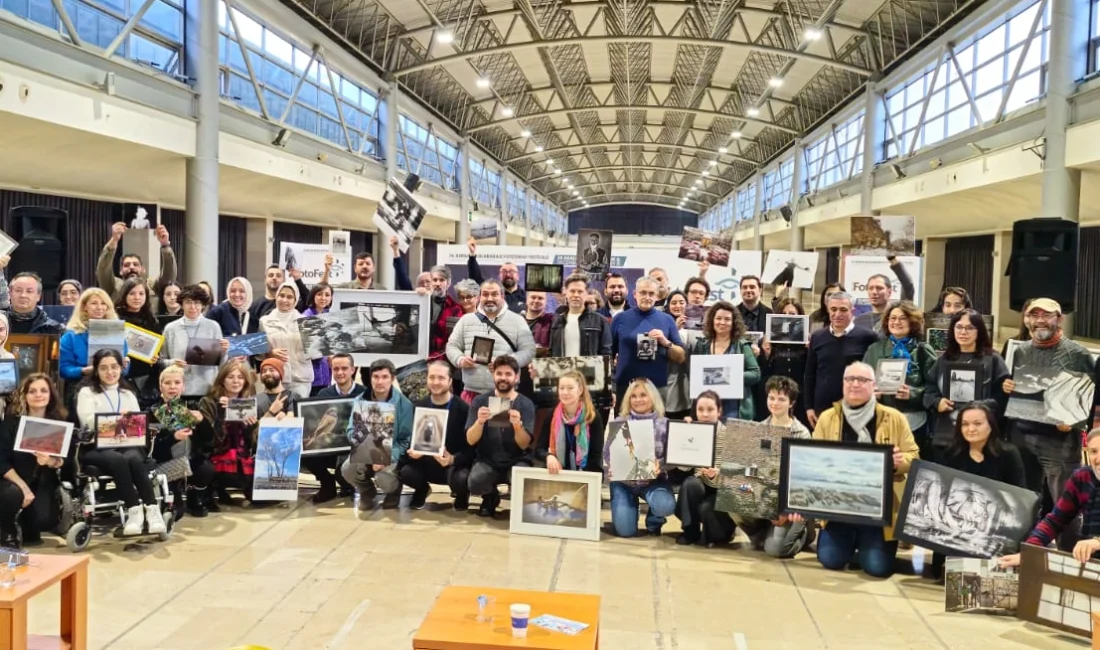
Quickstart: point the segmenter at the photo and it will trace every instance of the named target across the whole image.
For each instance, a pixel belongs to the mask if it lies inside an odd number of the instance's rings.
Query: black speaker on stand
[[[14,235],[18,238],[19,246],[12,253],[9,265],[9,278],[21,272],[34,272],[41,278],[44,291],[54,291],[64,278],[66,253],[65,230],[67,219],[67,212],[61,209],[36,206],[22,206],[11,209],[11,213]]]
[[[1012,252],[1006,273],[1010,280],[1010,308],[1015,311],[1021,311],[1025,302],[1030,299],[1041,297],[1051,298],[1060,304],[1064,313],[1068,314],[1075,311],[1079,246],[1079,224],[1059,218],[1039,218],[1015,222],[1013,229]]]

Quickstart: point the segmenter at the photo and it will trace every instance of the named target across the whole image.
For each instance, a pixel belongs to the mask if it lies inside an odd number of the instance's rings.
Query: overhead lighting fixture
[[[521,133],[521,137],[527,138],[531,137],[531,132],[528,130],[524,129]]]
[[[569,183],[569,178],[565,178],[561,180],[565,183]]]
[[[747,111],[747,115],[750,117],[757,117],[759,114],[759,109],[755,107],[750,107]]]
[[[541,145],[537,145],[535,148],[535,151],[540,153],[544,151],[544,149]]]
[[[560,169],[555,169],[554,172],[555,175],[560,175],[562,174],[562,170]]]
[[[709,170],[705,170],[702,172],[702,176],[706,177],[709,176]]]
[[[491,86],[491,82],[488,78],[484,77],[480,77],[476,83],[479,88],[487,89]]]
[[[573,196],[579,196],[579,191],[575,190],[572,193]]]
[[[817,28],[811,27],[805,30],[804,35],[804,39],[807,41],[816,41],[820,39],[823,35],[821,30]]]
[[[709,162],[709,166],[714,167],[715,165],[716,167],[718,163],[716,160],[712,160]]]
[[[454,38],[453,33],[447,30],[443,30],[436,33],[436,42],[443,44],[449,44],[453,42]]]
[[[570,190],[574,189],[574,185],[572,184],[567,184],[567,189],[571,189]]]
[[[742,137],[742,133],[739,131],[735,131],[731,132],[730,137],[734,139],[739,139]]]
[[[514,111],[512,108],[508,107],[504,107],[502,110],[502,115],[505,117],[511,117],[514,115]]]
[[[728,148],[726,147],[720,147],[718,150],[720,154],[727,154],[728,152]]]
[[[780,88],[783,84],[783,79],[778,77],[773,77],[769,79],[769,86],[773,88]]]
[[[696,187],[701,186],[702,182],[702,181],[698,179],[694,181],[694,184]]]

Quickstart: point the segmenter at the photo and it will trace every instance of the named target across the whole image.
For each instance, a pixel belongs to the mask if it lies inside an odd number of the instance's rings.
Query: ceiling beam
[[[690,198],[682,199],[678,199],[674,196],[649,192],[613,192],[607,194],[614,195],[626,195],[659,199],[657,202],[649,202],[659,205],[675,206],[682,202],[706,207],[706,203]],[[591,203],[600,203],[602,199],[598,196],[592,197],[570,197],[569,200],[563,201],[557,205],[564,210],[568,211],[578,209],[576,208],[566,208],[571,204],[581,204],[582,200]],[[646,203],[643,201],[608,201],[605,197],[601,202],[610,203]]]
[[[710,117],[716,119],[729,119],[757,125],[766,128],[771,128],[794,135],[799,135],[799,131],[778,125],[774,123],[734,114],[695,108],[648,105],[600,105],[595,106],[547,110],[495,120],[470,128],[467,132],[472,133],[529,119],[596,111],[640,110],[688,113],[703,117]]]
[[[717,150],[686,145],[677,145],[646,142],[623,142],[616,141],[612,142],[571,145],[546,149],[540,152],[530,151],[504,161],[505,164],[511,164],[531,157],[542,156],[549,158],[556,154],[574,152],[591,148],[602,148],[609,151],[621,151],[625,147],[639,148],[644,151],[658,151],[663,148],[673,148],[714,157],[714,159],[725,158],[743,162],[757,166],[761,162],[729,153],[721,154]]]
[[[600,200],[589,201],[590,205],[586,206],[582,205],[569,209],[568,212],[590,209],[595,206],[610,205],[644,205],[670,208],[691,214],[698,214],[699,211],[692,209],[690,210],[678,207],[678,204],[653,201],[648,201]]]
[[[647,180],[637,180],[635,181],[624,179],[604,182],[587,183],[580,185],[574,184],[572,190],[567,187],[560,188],[552,191],[544,192],[547,197],[564,192],[570,193],[576,191],[589,187],[628,185],[649,185],[667,187],[686,191],[693,188],[698,194],[711,196],[719,199],[721,195],[711,192],[683,185]],[[605,191],[600,194],[632,193],[629,191]],[[631,167],[631,169],[639,169],[636,167]],[[585,198],[582,194],[581,199]]]
[[[570,175],[601,171],[620,171],[628,169],[635,170],[668,172],[672,173],[698,177],[704,180],[704,184],[714,182],[732,187],[736,186],[736,182],[712,175],[702,177],[702,171],[693,171],[685,169],[665,166],[629,165],[620,163],[616,164],[581,167],[573,169],[563,169],[562,179]],[[531,184],[544,180],[557,178],[558,174],[546,174],[538,177],[533,177],[525,182]],[[684,190],[693,189],[689,186],[682,186]]]

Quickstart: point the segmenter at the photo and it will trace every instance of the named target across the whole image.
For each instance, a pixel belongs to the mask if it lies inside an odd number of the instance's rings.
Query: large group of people
[[[305,456],[301,466],[320,482],[313,503],[354,496],[360,510],[401,507],[403,487],[413,492],[407,507],[423,509],[434,485],[452,494],[454,510],[465,514],[476,499],[480,516],[494,517],[513,467],[536,466],[557,471],[605,472],[608,461],[603,441],[612,420],[650,420],[659,431],[670,419],[718,424],[740,418],[788,428],[792,437],[892,446],[895,502],[902,494],[910,464],[918,458],[1044,493],[1047,503],[1030,540],[1092,556],[1100,543],[1081,540],[1077,514],[1088,537],[1100,527],[1100,501],[1091,497],[1100,478],[1100,432],[1088,435],[1089,468],[1080,468],[1087,421],[1043,424],[1006,416],[1006,402],[1015,389],[1013,370],[993,347],[992,335],[964,288],[947,287],[934,310],[950,316],[945,353],[937,353],[925,340],[925,314],[912,300],[912,285],[898,261],[890,260],[903,290],[895,301],[892,279],[880,274],[866,280],[869,305],[860,305],[839,283],[826,286],[808,320],[809,344],[771,343],[748,335],[764,330],[768,313],[803,316],[803,306],[788,286],[776,287],[770,307],[764,299],[767,288],[757,276],[741,276],[739,302],[711,301],[706,261],[682,289],[670,286],[668,273],[656,266],[631,286],[614,270],[597,278],[578,272],[564,279],[556,310],[549,311],[547,294],[522,288],[518,266],[506,262],[495,277],[484,278],[474,242],[469,242],[468,278],[454,283],[447,266],[435,266],[413,281],[393,239],[395,288],[430,296],[426,396],[413,402],[401,389],[393,363],[380,358],[358,371],[350,354],[311,358],[297,321],[330,311],[334,289],[378,290],[373,256],[363,251],[354,258],[354,280],[332,287],[327,273],[313,287],[274,264],[266,270],[261,294],[243,277],[231,278],[219,303],[209,283],[178,285],[168,231],[159,226],[161,274],[150,279],[139,255],[123,255],[117,277],[110,266],[126,226],[116,223],[98,263],[96,288],[68,279],[57,288],[58,302],[73,309],[65,325],[52,319],[42,307],[42,282],[31,272],[0,279],[0,333],[59,335],[57,375],[29,374],[6,400],[6,415],[0,432],[0,542],[12,546],[36,543],[58,520],[53,493],[76,455],[112,478],[125,509],[123,534],[155,534],[166,529],[150,476],[151,464],[169,476],[177,516],[203,517],[235,503],[234,491],[251,504],[258,420],[291,416],[300,400],[345,398],[391,404],[394,417],[390,458],[358,453],[355,422],[347,427],[351,453]],[[639,534],[640,502],[645,501],[644,534],[660,535],[670,516],[680,518],[678,544],[714,547],[730,543],[739,526],[756,548],[773,557],[791,557],[814,546],[822,567],[839,570],[856,563],[872,577],[892,574],[898,547],[893,528],[807,520],[795,513],[779,513],[775,520],[743,518],[716,509],[720,467],[687,470],[669,465],[647,480],[609,476],[611,532],[625,538]],[[91,430],[100,414],[146,411],[152,423],[148,447],[123,450],[74,445],[69,459],[14,451],[16,432],[23,416],[69,421]],[[1062,308],[1050,298],[1036,297],[1026,305],[1014,366],[1046,366],[1097,376],[1090,351],[1062,334]],[[574,370],[559,376],[552,401],[535,392],[535,358],[608,356],[612,375],[605,391],[593,392],[585,375]],[[134,360],[124,348],[89,350],[89,333],[95,320],[121,320],[165,337],[153,362]],[[742,399],[691,389],[691,362],[698,355],[742,355]],[[219,365],[191,365],[185,360],[196,339],[220,341],[224,353],[233,337],[264,332],[270,350],[259,356],[223,358]],[[444,454],[428,456],[411,448],[415,409],[447,409]],[[981,381],[966,404],[949,399],[947,374],[962,363],[981,368]],[[902,384],[887,394],[877,389],[876,366],[885,358],[907,361]],[[228,418],[230,400],[255,398],[256,416]],[[492,340],[489,359],[474,347]]]

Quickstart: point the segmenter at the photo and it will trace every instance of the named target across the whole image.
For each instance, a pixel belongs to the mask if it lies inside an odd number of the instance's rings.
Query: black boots
[[[202,518],[208,516],[207,495],[207,489],[190,486],[187,492],[186,507],[187,513],[196,518]]]

